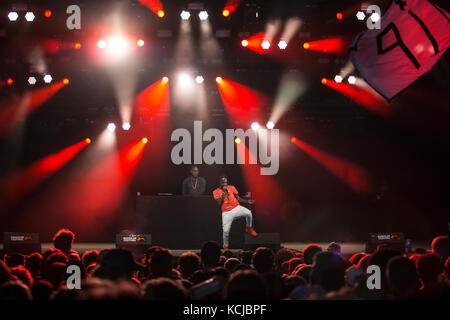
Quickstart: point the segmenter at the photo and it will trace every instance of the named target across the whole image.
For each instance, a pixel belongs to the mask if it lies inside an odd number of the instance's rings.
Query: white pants
[[[246,227],[252,227],[252,214],[250,210],[244,207],[239,205],[231,210],[230,211],[222,212],[222,217],[223,239],[223,247],[229,247],[229,234],[233,220],[244,217],[246,221]]]

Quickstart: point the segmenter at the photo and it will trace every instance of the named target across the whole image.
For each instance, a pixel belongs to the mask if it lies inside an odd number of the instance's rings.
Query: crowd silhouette
[[[229,251],[222,253],[218,243],[211,241],[204,243],[199,254],[189,251],[175,257],[169,249],[156,246],[150,247],[141,261],[137,262],[130,251],[119,249],[90,250],[81,254],[71,249],[76,235],[68,229],[61,229],[53,236],[54,248],[49,248],[42,254],[37,252],[26,256],[18,254],[8,255],[2,252],[0,264],[0,300],[142,300],[281,300],[285,299],[298,300],[340,299],[349,300],[425,300],[450,299],[449,265],[450,239],[445,236],[436,237],[431,244],[431,250],[419,249],[412,253],[401,252],[384,243],[371,253],[361,252],[348,256],[343,255],[340,244],[332,241],[326,249],[316,244],[310,244],[300,251],[282,247],[277,253],[266,247],[260,247],[253,251],[244,251],[237,255]],[[368,277],[367,268],[373,265],[378,266],[380,271],[380,288],[370,288],[367,284]],[[79,270],[80,288],[72,288],[67,282],[72,273],[66,271],[71,266]]]

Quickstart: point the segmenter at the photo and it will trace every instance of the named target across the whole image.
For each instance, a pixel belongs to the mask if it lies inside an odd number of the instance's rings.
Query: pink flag
[[[389,101],[406,88],[422,75],[431,69],[448,48],[450,43],[450,23],[448,13],[426,0],[394,0],[381,19],[381,28],[366,31],[359,34],[355,39],[350,50],[350,59],[366,82]]]

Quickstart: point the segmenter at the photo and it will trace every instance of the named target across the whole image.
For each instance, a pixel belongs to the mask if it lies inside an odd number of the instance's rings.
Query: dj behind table
[[[173,195],[139,196],[138,194],[136,207],[137,221],[137,228],[139,232],[152,235],[152,244],[172,249],[199,249],[204,242],[210,240],[216,241],[222,246],[222,222],[221,213],[217,203],[211,195],[203,196],[183,196]],[[239,219],[233,223],[230,233],[230,248],[242,248],[244,242],[245,220]]]

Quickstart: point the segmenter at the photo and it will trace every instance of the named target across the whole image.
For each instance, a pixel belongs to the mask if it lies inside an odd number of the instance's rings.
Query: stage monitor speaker
[[[116,235],[116,248],[124,249],[131,251],[136,261],[140,261],[144,256],[146,251],[152,244],[152,238],[151,234],[139,234],[132,232],[122,232]]]
[[[259,247],[267,247],[271,249],[276,253],[280,248],[280,234],[278,233],[259,233],[258,236],[254,237],[248,234],[245,234],[244,250],[255,250]]]
[[[402,232],[389,232],[385,233],[370,233],[368,241],[366,243],[366,253],[373,253],[380,244],[384,244],[393,249],[399,250],[401,253],[405,252],[405,243],[406,243],[404,235]]]
[[[20,254],[27,255],[36,252],[41,253],[41,244],[38,233],[31,233],[9,232],[4,232],[4,239],[3,244],[5,253],[9,255],[16,254]]]

